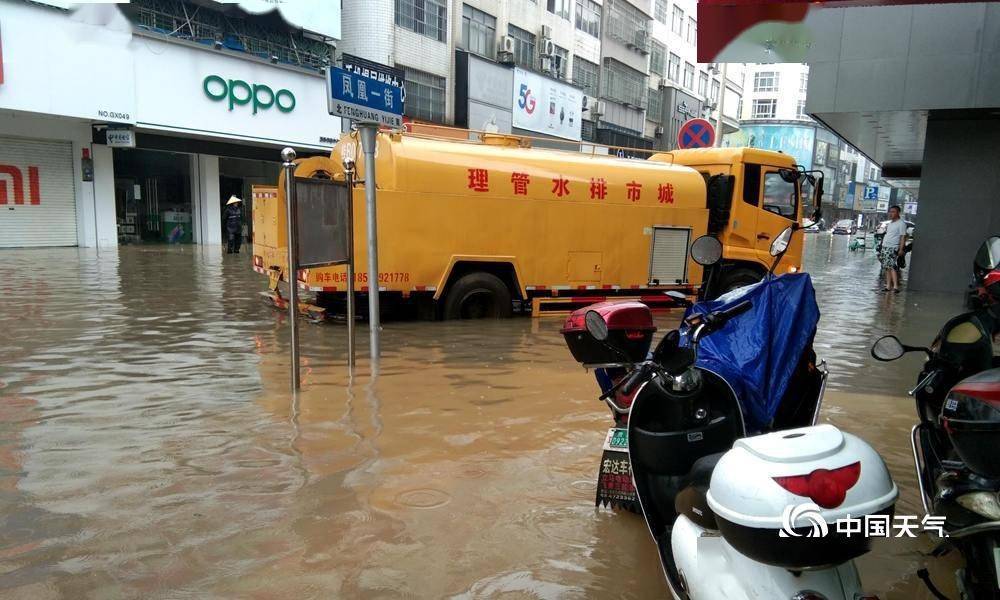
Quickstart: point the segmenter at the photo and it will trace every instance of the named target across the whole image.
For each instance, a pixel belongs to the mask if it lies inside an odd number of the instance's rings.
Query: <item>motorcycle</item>
[[[872,346],[871,355],[879,361],[895,361],[910,352],[924,352],[927,358],[909,395],[914,396],[919,422],[911,431],[911,443],[921,499],[925,514],[944,519],[942,548],[955,548],[965,560],[965,567],[956,573],[956,582],[963,599],[974,600],[1000,598],[1000,454],[996,449],[1000,441],[1000,370],[993,354],[993,339],[1000,330],[1000,239],[993,237],[983,244],[974,261],[975,278],[983,290],[984,303],[980,309],[954,317],[945,324],[930,347],[907,346],[891,335],[880,338]],[[923,570],[919,574],[936,598],[945,598]]]
[[[666,581],[673,597],[680,600],[784,598],[803,600],[853,600],[864,597],[853,559],[869,550],[869,538],[832,531],[829,524],[844,516],[891,515],[898,492],[880,456],[865,442],[830,425],[815,425],[827,375],[811,350],[819,313],[808,274],[772,275],[796,228],[791,226],[776,237],[770,249],[775,261],[766,280],[689,307],[681,327],[664,336],[647,360],[655,328],[648,308],[637,302],[603,303],[573,312],[562,331],[575,358],[586,365],[622,371],[602,396],[616,416],[616,426],[609,433],[604,451],[624,452],[627,459],[617,472],[627,469],[637,503],[657,548]],[[692,259],[708,266],[721,258],[721,244],[706,235],[691,244]]]

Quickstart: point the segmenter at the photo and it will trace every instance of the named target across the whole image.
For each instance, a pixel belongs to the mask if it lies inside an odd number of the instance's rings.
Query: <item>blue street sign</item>
[[[330,114],[362,123],[376,123],[380,125],[397,128],[402,127],[402,118],[404,103],[403,90],[386,82],[371,78],[339,68],[334,67],[329,69],[328,78],[328,105]]]
[[[864,200],[878,200],[878,186],[866,186],[864,193]]]

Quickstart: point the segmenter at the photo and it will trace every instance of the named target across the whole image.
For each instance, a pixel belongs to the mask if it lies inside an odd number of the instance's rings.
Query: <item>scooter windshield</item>
[[[699,346],[697,366],[715,372],[729,383],[740,400],[748,430],[759,431],[769,428],[804,351],[812,345],[820,314],[811,280],[807,273],[784,275],[733,291],[713,301],[699,302],[688,309],[685,317],[693,313],[703,313],[729,308],[745,300],[751,300],[752,308],[730,320],[722,329],[702,339]],[[689,342],[687,326],[681,328],[683,345]]]

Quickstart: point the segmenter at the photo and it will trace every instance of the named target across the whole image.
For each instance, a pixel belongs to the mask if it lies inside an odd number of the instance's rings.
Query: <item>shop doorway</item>
[[[159,243],[184,244],[193,242],[193,216],[190,156],[186,154],[140,149],[114,149],[115,195],[119,244],[142,243]]]
[[[252,189],[254,185],[276,185],[280,169],[280,162],[275,162],[224,157],[220,157],[219,162],[220,184],[220,214],[225,215],[226,205],[229,198],[234,195],[242,199],[244,243],[252,243],[253,229],[253,212]],[[224,217],[222,223],[222,239],[227,240]]]

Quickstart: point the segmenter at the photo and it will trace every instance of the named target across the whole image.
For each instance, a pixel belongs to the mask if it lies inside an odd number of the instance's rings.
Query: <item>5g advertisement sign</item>
[[[581,140],[582,130],[581,115],[583,91],[571,86],[520,68],[514,68],[514,75],[512,105],[513,127],[543,134],[577,141]]]

